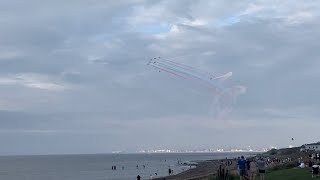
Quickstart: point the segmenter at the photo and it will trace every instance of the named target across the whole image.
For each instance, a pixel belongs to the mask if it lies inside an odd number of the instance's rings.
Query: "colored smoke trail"
[[[214,93],[213,101],[210,105],[215,107],[210,108],[214,113],[217,117],[221,117],[221,114],[229,113],[232,109],[232,108],[236,101],[237,96],[246,92],[246,88],[243,86],[227,86],[222,82],[224,81],[232,76],[232,72],[227,73],[219,76],[214,76],[210,73],[199,68],[187,65],[158,57],[159,58],[154,58],[149,61],[148,65],[149,65],[159,70],[159,72],[164,72],[175,76],[198,84],[208,89]]]

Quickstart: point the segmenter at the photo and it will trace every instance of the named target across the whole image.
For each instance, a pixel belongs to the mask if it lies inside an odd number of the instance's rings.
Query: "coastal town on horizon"
[[[268,149],[270,148],[261,149],[245,148],[227,149],[221,148],[217,148],[219,149],[203,149],[185,150],[165,149],[154,149],[144,150],[140,150],[139,153],[210,153],[235,152],[266,152],[269,150],[273,149],[274,148]]]
[[[287,147],[282,147],[280,148],[275,146],[261,147],[254,147],[250,146],[242,147],[216,148],[203,148],[183,149],[179,149],[163,148],[143,149],[133,152],[136,153],[242,153],[240,152],[247,153],[253,152],[256,153],[262,153],[267,152],[273,149],[277,149],[296,148],[300,148],[300,151],[304,151],[309,149],[313,149],[320,148],[320,141],[315,143],[304,144],[300,146],[296,146],[290,145]],[[124,151],[112,151],[112,154],[133,153],[132,152]]]
[[[238,153],[245,152],[258,152],[256,153],[262,152],[266,152],[272,149],[278,149],[277,147],[273,146],[259,148],[255,148],[248,146],[249,147],[245,147],[227,148],[212,148],[186,149],[175,149],[165,148],[145,149],[140,150],[133,152],[136,153],[227,153],[231,152],[230,153],[234,152],[235,153],[240,152]],[[129,153],[131,152],[123,151],[112,151],[113,154]],[[289,148],[292,148],[292,146],[289,146]]]

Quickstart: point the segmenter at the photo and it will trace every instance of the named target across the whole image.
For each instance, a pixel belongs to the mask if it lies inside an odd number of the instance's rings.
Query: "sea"
[[[232,158],[238,157],[242,155],[253,155],[253,153],[247,154],[249,153],[162,153],[160,154],[97,154],[75,155],[47,155],[13,156],[0,156],[0,179],[3,180],[135,180],[138,174],[143,178],[140,179],[148,179],[151,175],[153,178],[167,176],[168,174],[168,169],[171,168],[174,174],[176,174],[194,167],[194,162],[206,160]],[[116,166],[116,170],[112,170],[112,166]]]

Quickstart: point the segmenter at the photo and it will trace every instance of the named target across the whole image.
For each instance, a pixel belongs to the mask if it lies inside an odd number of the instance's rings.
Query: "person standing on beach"
[[[238,160],[238,166],[240,178],[240,180],[245,180],[246,172],[246,163],[247,163],[245,159],[244,160],[244,156],[241,156],[241,159]]]
[[[260,180],[264,180],[265,173],[266,163],[262,157],[260,157],[260,158],[257,162],[259,174]]]

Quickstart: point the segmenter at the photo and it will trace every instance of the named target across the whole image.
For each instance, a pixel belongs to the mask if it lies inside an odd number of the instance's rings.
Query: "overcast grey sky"
[[[270,0],[266,1],[192,0],[129,0],[106,1],[98,0],[58,0],[28,1],[0,0],[0,154],[100,153],[120,150],[133,151],[152,148],[188,148],[246,146],[272,146],[285,147],[291,144],[299,145],[320,140],[319,130],[320,88],[320,68],[319,53],[320,25],[319,21],[320,9],[320,2],[311,0],[301,1],[286,1]],[[232,71],[234,76],[227,83],[247,86],[247,92],[239,97],[232,111],[223,118],[216,118],[210,114],[213,93],[196,84],[157,71],[146,65],[148,59],[156,56],[167,57],[178,62],[206,69],[217,75]]]

